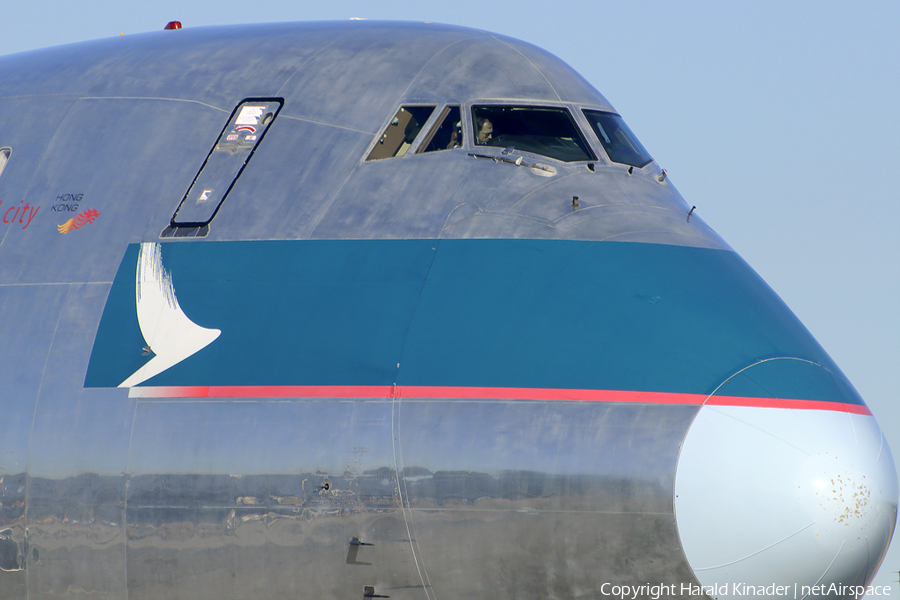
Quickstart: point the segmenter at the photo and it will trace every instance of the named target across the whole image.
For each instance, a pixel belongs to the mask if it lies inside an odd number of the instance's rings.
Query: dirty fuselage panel
[[[588,117],[615,111],[601,94],[557,58],[531,45],[487,32],[429,24],[348,22],[188,29],[127,37],[0,57],[0,148],[11,149],[0,179],[0,309],[2,313],[0,463],[0,585],[12,599],[87,594],[97,598],[344,598],[365,593],[377,597],[576,597],[609,582],[697,582],[680,546],[673,506],[673,484],[680,445],[699,407],[690,397],[713,394],[733,373],[767,355],[802,356],[840,372],[779,300],[688,206],[656,163],[619,163]],[[526,120],[538,109],[582,137],[538,131]],[[169,343],[148,333],[147,320],[163,316],[187,342]],[[495,119],[492,143],[479,143],[478,108]],[[823,400],[862,405],[855,393],[842,388]],[[505,144],[517,122],[528,140]]]

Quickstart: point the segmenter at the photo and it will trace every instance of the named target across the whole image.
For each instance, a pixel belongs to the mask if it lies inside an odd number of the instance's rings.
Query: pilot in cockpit
[[[462,143],[462,138],[461,123],[457,122],[451,126],[450,131],[450,137],[444,149],[453,149],[460,148]]]
[[[485,145],[489,144],[493,137],[493,124],[490,119],[483,117],[476,117],[475,123],[476,125],[476,145]]]

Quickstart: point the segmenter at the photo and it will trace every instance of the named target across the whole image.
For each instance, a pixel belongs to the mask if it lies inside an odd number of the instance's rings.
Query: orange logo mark
[[[85,225],[93,222],[101,213],[95,209],[90,209],[80,213],[73,218],[58,226],[58,231],[62,234],[66,234],[75,229],[79,229]]]

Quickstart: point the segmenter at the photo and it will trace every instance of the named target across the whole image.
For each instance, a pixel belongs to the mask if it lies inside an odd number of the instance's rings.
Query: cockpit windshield
[[[535,153],[566,162],[597,160],[579,131],[568,111],[564,108],[523,106],[489,106],[482,105],[472,107],[475,145],[495,146]]]
[[[404,156],[418,135],[424,125],[434,110],[435,106],[402,106],[396,113],[367,157],[367,161],[393,157]]]
[[[652,158],[646,150],[637,139],[619,115],[612,113],[593,110],[583,110],[584,114],[591,125],[605,150],[612,161],[640,168],[651,162]]]

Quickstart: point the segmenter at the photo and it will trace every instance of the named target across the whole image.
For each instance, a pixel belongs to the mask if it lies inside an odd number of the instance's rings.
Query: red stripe
[[[735,406],[834,411],[866,415],[872,414],[866,405],[810,400],[719,396],[696,394],[609,390],[474,387],[407,386],[168,386],[164,387],[130,387],[130,397],[145,398],[362,398],[385,399],[399,398],[418,399],[459,399],[569,401],[695,405]]]

